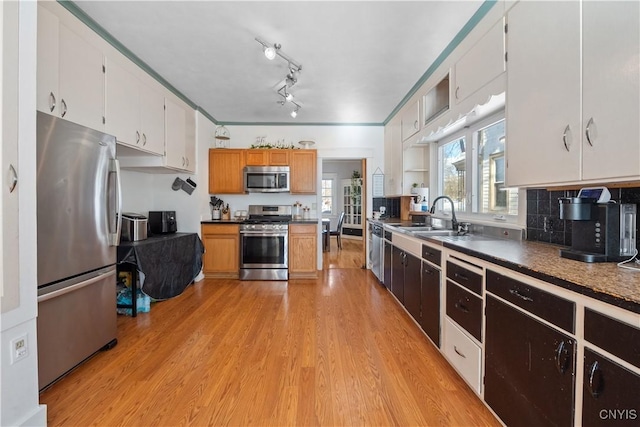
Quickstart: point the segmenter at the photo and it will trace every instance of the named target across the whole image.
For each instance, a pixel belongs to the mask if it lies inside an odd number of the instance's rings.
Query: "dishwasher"
[[[372,271],[379,281],[382,282],[382,263],[383,225],[376,223],[371,223],[372,239],[372,248],[371,253]]]

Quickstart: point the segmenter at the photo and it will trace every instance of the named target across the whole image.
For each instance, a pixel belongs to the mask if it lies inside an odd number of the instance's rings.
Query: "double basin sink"
[[[459,233],[456,231],[449,229],[435,228],[431,226],[427,226],[420,224],[412,225],[408,225],[405,223],[386,223],[386,225],[393,231],[399,232],[413,237],[425,239],[433,238],[439,241],[457,242],[480,241],[486,241],[501,240],[501,238],[499,237],[482,233]],[[514,233],[514,236],[517,240],[517,233]]]

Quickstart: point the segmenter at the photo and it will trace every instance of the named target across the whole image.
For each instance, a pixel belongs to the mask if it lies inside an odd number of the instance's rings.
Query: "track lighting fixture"
[[[285,77],[284,84],[276,91],[284,99],[277,102],[281,105],[284,105],[287,101],[295,105],[295,109],[290,112],[292,118],[296,118],[298,112],[301,107],[299,104],[293,101],[294,95],[286,89],[293,87],[297,82],[302,66],[282,52],[280,44],[269,44],[256,37],[255,40],[263,46],[263,50],[266,57],[271,60],[278,56],[287,61],[289,71]]]
[[[264,49],[264,53],[266,58],[270,60],[271,60],[275,59],[277,51],[277,50],[281,49],[279,44],[275,44],[272,46],[265,46]]]

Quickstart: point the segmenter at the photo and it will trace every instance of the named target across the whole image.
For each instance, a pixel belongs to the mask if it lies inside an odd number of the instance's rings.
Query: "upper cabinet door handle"
[[[569,125],[567,125],[564,131],[562,139],[563,139],[564,146],[567,152],[571,151],[570,150],[571,143],[571,139],[568,140],[568,135],[570,138],[571,134],[571,130]]]
[[[9,187],[9,191],[11,194],[14,190],[17,184],[18,180],[17,173],[13,165],[10,164],[9,167],[10,178]]]
[[[139,131],[136,131],[136,144],[138,144],[140,140],[140,135]]]
[[[414,122],[414,129],[417,130],[419,129],[419,122],[420,121],[416,120]]]
[[[144,132],[142,135],[143,139],[142,137],[143,141],[143,146],[145,146],[147,142],[146,134]]]
[[[54,92],[50,92],[49,99],[49,104],[50,112],[53,112],[56,106],[56,99],[54,94],[52,93]]]
[[[64,99],[61,99],[61,104],[63,108],[63,110],[61,116],[62,117],[64,117],[66,115],[67,111],[67,105]]]
[[[591,132],[591,127],[594,123],[594,122],[593,118],[590,118],[587,124],[585,131],[586,139],[590,146],[593,146],[593,144]]]
[[[455,92],[455,98],[458,99],[459,99],[459,95],[458,97],[460,87],[458,86],[457,85]]]

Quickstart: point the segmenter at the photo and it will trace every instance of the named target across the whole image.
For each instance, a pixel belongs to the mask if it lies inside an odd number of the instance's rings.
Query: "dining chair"
[[[343,225],[345,215],[344,211],[340,213],[336,229],[334,230],[330,230],[329,233],[329,239],[331,235],[337,237],[338,249],[342,249],[341,237]],[[323,231],[324,234],[327,231]]]

